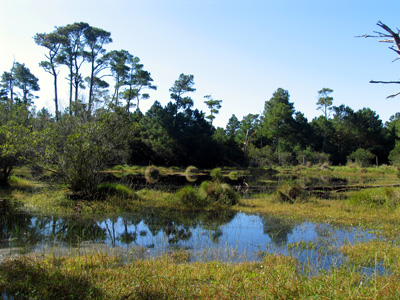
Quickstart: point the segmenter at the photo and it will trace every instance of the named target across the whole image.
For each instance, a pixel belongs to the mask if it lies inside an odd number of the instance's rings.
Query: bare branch
[[[385,97],[388,99],[389,98],[393,98],[399,95],[400,93],[399,91],[398,93]]]
[[[385,40],[378,40],[378,42],[390,43],[394,43],[394,41],[392,38],[391,40],[387,39]]]
[[[396,45],[397,50],[391,47],[392,51],[393,49],[400,57],[400,38],[399,33],[396,33],[390,29],[387,25],[384,24],[380,21],[376,24],[388,32],[393,39],[394,39],[394,42]]]
[[[370,83],[375,83],[390,84],[400,84],[400,81],[377,81],[371,80]]]

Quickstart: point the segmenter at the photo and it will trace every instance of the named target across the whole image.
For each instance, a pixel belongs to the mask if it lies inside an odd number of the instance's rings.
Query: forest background
[[[2,89],[1,117],[2,133],[2,180],[5,184],[13,166],[24,161],[32,163],[38,167],[50,169],[67,178],[73,164],[76,174],[90,173],[115,164],[123,164],[181,166],[195,165],[202,168],[220,166],[261,166],[332,163],[341,165],[353,159],[363,166],[373,163],[396,163],[400,156],[399,148],[396,143],[399,114],[394,113],[385,124],[372,109],[364,107],[356,110],[344,104],[336,105],[335,92],[328,86],[321,86],[309,97],[314,99],[314,110],[322,113],[310,122],[300,110],[296,110],[288,90],[279,86],[257,111],[238,117],[233,113],[225,126],[216,126],[218,114],[226,106],[230,106],[229,99],[215,99],[212,93],[202,95],[200,103],[206,107],[204,111],[197,109],[193,97],[196,91],[195,76],[189,73],[181,73],[168,89],[170,102],[149,100],[153,91],[166,87],[157,86],[150,73],[138,57],[125,50],[112,50],[113,40],[111,32],[84,22],[77,22],[52,28],[45,33],[35,33],[34,40],[37,48],[42,50],[43,60],[37,63],[48,74],[46,86],[51,83],[53,94],[52,104],[37,110],[34,104],[41,101],[39,80],[25,63],[14,58],[4,70],[1,77]],[[68,97],[59,98],[60,86],[68,87]],[[140,111],[143,103],[152,103],[147,111]],[[243,100],[241,107],[247,107],[248,100]]]

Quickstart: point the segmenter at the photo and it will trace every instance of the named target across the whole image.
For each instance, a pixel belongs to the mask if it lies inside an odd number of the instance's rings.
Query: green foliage
[[[308,147],[304,150],[299,150],[295,151],[298,164],[307,164],[307,161],[308,162],[314,165],[320,165],[326,162],[329,162],[329,154],[321,152],[313,151],[312,151],[311,147]]]
[[[249,157],[251,160],[251,166],[257,167],[258,166],[262,167],[265,166],[275,166],[279,164],[278,154],[275,151],[274,147],[272,146],[267,145],[260,149],[261,148],[250,147],[249,152]]]
[[[369,167],[367,166],[371,165],[371,161],[375,158],[375,155],[369,151],[361,148],[360,148],[355,151],[351,153],[347,158],[354,159],[357,164],[361,167]]]
[[[322,111],[324,113],[325,119],[328,119],[331,109],[332,111],[332,106],[333,98],[329,96],[333,91],[332,89],[328,88],[323,88],[322,90],[318,91],[318,99],[317,104],[318,108],[317,109]]]
[[[5,124],[0,126],[0,185],[7,186],[9,177],[14,166],[21,162],[26,158],[32,153],[31,143],[32,135],[29,128],[28,128],[22,124],[18,124],[14,121],[10,121]]]
[[[37,141],[37,147],[43,147],[41,151],[41,162],[46,168],[51,170],[59,175],[73,192],[80,194],[84,197],[91,197],[96,194],[98,185],[101,181],[102,175],[101,173],[105,168],[125,161],[129,153],[128,147],[129,137],[132,132],[129,129],[129,124],[126,118],[123,114],[111,113],[102,113],[89,122],[83,121],[77,117],[64,116],[59,122],[49,125],[41,134],[41,139]]]
[[[396,141],[394,149],[392,149],[390,153],[388,158],[391,163],[395,165],[399,165],[400,163],[400,142],[398,141]]]
[[[271,99],[265,102],[264,113],[263,111],[262,121],[263,135],[272,140],[275,146],[276,150],[279,150],[280,139],[284,138],[286,139],[290,136],[293,131],[294,119],[293,120],[294,108],[294,104],[289,101],[289,92],[279,87],[274,93]]]
[[[203,97],[209,100],[204,101],[204,102],[210,110],[210,115],[206,116],[207,119],[211,121],[210,122],[212,125],[214,118],[215,120],[215,114],[218,114],[221,107],[221,104],[222,100],[214,100],[211,95],[207,95]]]
[[[187,96],[183,97],[184,93],[193,92],[197,90],[193,87],[194,85],[194,76],[192,75],[186,75],[182,73],[179,77],[175,82],[173,86],[168,90],[171,92],[170,97],[175,101],[176,109],[175,113],[176,115],[178,109],[183,108],[181,109],[186,109],[192,107],[193,105],[193,100],[189,97]]]
[[[223,179],[222,169],[220,168],[216,168],[214,169],[210,172],[210,174],[211,178],[215,181],[221,182]]]

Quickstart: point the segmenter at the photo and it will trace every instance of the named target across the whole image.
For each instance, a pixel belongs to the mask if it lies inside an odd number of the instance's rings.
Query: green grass
[[[294,258],[271,254],[265,256],[261,262],[231,264],[213,261],[204,263],[188,263],[184,252],[156,259],[136,260],[122,265],[120,258],[101,254],[59,258],[48,256],[44,258],[32,257],[21,257],[14,260],[9,260],[0,265],[0,290],[10,295],[16,295],[16,299],[56,299],[68,295],[69,299],[398,299],[400,295],[400,282],[398,266],[394,267],[394,272],[388,276],[377,275],[367,278],[350,265],[332,269],[328,273],[310,277],[300,271],[299,264]]]

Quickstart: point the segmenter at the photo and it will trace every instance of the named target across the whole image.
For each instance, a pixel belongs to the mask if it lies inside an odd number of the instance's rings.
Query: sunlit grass
[[[45,185],[41,183],[30,179],[18,177],[18,176],[13,175],[12,177],[11,175],[8,181],[11,187],[15,189],[19,189],[30,190],[35,188],[39,188],[44,186]]]
[[[397,299],[400,294],[400,283],[397,265],[392,275],[366,277],[357,271],[357,268],[347,265],[340,268],[334,268],[325,274],[311,277],[301,272],[298,261],[292,258],[273,254],[267,255],[261,262],[231,264],[214,261],[203,263],[182,263],[181,258],[171,255],[156,259],[136,260],[123,265],[120,258],[103,254],[89,254],[84,256],[66,257],[60,258],[48,256],[43,259],[36,257],[21,257],[15,260],[9,260],[0,265],[0,290],[8,294],[31,299],[55,299],[67,294],[70,298],[89,299],[311,299]]]
[[[382,263],[385,267],[390,269],[393,272],[400,270],[400,249],[399,240],[394,243],[390,240],[373,240],[371,241],[354,244],[348,244],[341,247],[340,251],[349,258],[349,261],[355,265],[373,267],[379,263]]]

